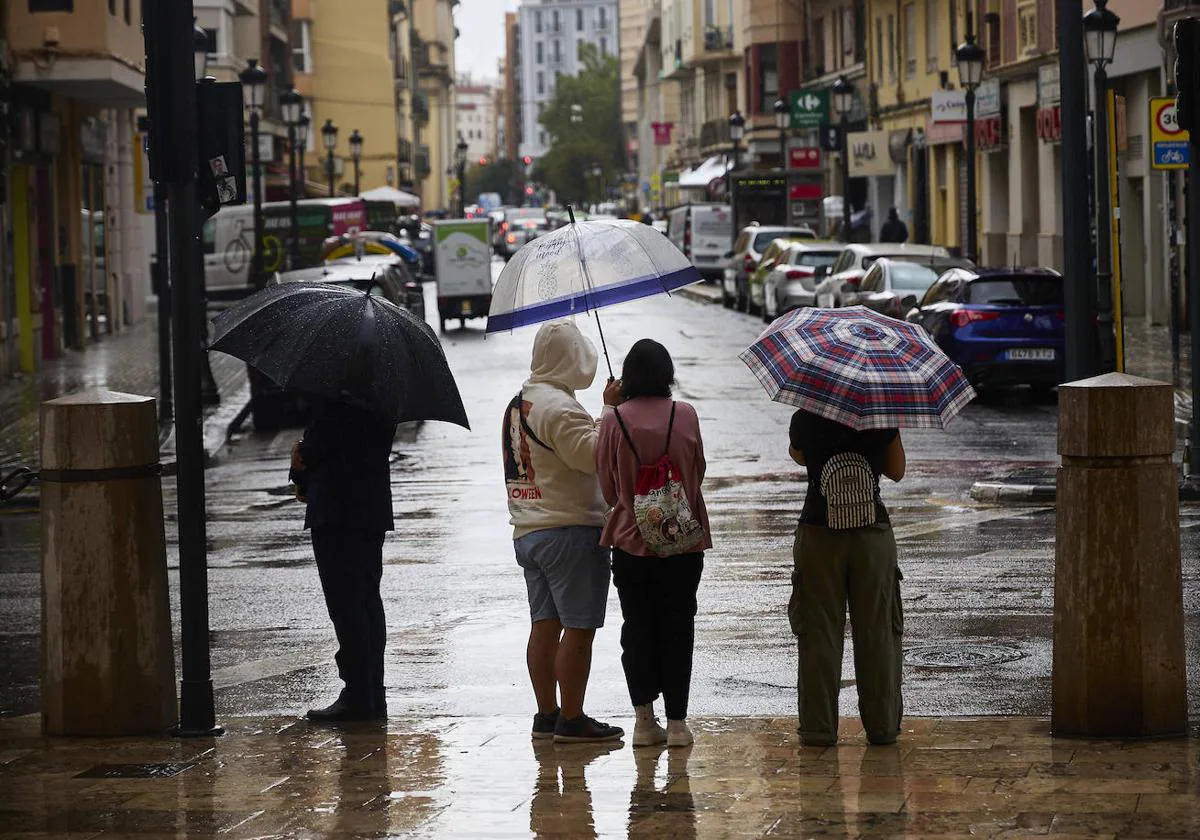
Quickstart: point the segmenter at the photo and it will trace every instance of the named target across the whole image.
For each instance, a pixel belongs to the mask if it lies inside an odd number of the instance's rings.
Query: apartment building
[[[652,3],[648,0],[619,0],[618,11],[620,55],[621,119],[625,134],[627,155],[631,172],[637,172],[640,147],[638,115],[638,81],[635,71],[635,66],[645,40],[648,16]],[[627,202],[633,196],[626,195]]]
[[[618,0],[527,0],[518,8],[518,24],[522,98],[522,128],[519,155],[537,158],[545,153],[549,137],[539,121],[540,110],[553,97],[559,75],[577,75],[583,67],[578,57],[579,43],[591,43],[605,56],[619,56]]]
[[[679,91],[677,82],[663,78],[662,55],[662,0],[651,0],[646,6],[645,31],[632,68],[636,86],[637,163],[636,202],[638,208],[656,211],[677,202],[677,186],[680,130]]]
[[[454,163],[455,147],[457,143],[454,78],[456,29],[454,23],[453,10],[459,0],[410,0],[414,29],[413,53],[416,72],[416,102],[413,109],[416,116],[416,187],[424,209],[449,209],[453,205],[449,181],[455,176]]]
[[[467,162],[477,162],[481,159],[493,159],[497,153],[497,102],[496,89],[490,85],[471,84],[469,80],[461,80],[456,88],[456,138],[462,138],[467,144]]]
[[[388,186],[395,186],[405,191],[415,192],[416,175],[415,170],[416,156],[415,141],[419,121],[416,112],[417,90],[414,56],[415,31],[409,6],[405,3],[392,3],[391,8],[391,27],[394,99],[395,105],[395,135],[396,163],[394,172],[385,171],[385,181]]]
[[[502,107],[504,127],[504,146],[501,155],[513,160],[517,159],[523,131],[523,106],[522,63],[520,49],[520,26],[517,14],[509,11],[505,16],[505,45]]]

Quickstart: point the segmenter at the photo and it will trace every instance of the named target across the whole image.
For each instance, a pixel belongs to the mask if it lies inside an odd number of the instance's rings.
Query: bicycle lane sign
[[[1175,99],[1168,97],[1157,97],[1150,100],[1150,131],[1152,147],[1152,168],[1159,170],[1184,169],[1189,165],[1191,153],[1189,133],[1180,127],[1177,120]]]

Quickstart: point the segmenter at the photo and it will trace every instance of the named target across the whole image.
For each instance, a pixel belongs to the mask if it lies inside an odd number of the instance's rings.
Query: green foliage
[[[595,44],[580,44],[579,56],[584,69],[576,77],[558,76],[554,97],[547,103],[539,119],[549,138],[549,151],[536,163],[533,179],[557,192],[560,201],[582,202],[599,198],[599,181],[608,186],[616,185],[625,169],[624,145],[620,106],[619,63],[614,56],[601,56]],[[597,166],[603,171],[599,179],[590,173]],[[572,122],[573,113],[579,121]]]
[[[477,163],[469,166],[465,175],[467,204],[473,203],[481,193],[499,193],[506,201],[513,189],[516,170],[515,162],[508,159],[500,159],[481,166]]]

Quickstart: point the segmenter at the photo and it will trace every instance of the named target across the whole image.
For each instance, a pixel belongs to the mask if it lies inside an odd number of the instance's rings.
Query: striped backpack
[[[856,452],[842,452],[830,458],[823,467],[820,476],[820,491],[826,502],[826,515],[827,527],[834,530],[842,530],[866,527],[876,524],[876,482],[874,474],[866,457]]]

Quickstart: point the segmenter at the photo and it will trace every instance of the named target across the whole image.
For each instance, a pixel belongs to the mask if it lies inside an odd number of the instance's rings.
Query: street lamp
[[[840,116],[841,134],[841,165],[843,210],[842,217],[842,241],[849,243],[851,234],[851,207],[849,195],[849,181],[848,120],[854,105],[855,90],[854,85],[841,75],[832,86],[832,95],[834,110]]]
[[[456,157],[459,198],[459,207],[458,218],[465,218],[465,170],[468,148],[468,144],[460,132],[456,148]]]
[[[350,152],[354,166],[354,193],[356,196],[360,194],[360,166],[363,149],[363,138],[357,129],[354,129],[349,139]]]
[[[976,181],[975,91],[981,83],[985,56],[983,49],[976,44],[974,32],[968,29],[965,42],[958,46],[955,52],[960,83],[965,90],[966,118],[966,138],[967,178],[966,215],[967,225],[964,258],[977,261],[977,214]]]
[[[245,96],[251,139],[251,172],[253,188],[253,217],[254,239],[251,268],[251,282],[257,287],[263,283],[263,259],[262,246],[263,236],[262,181],[260,147],[260,113],[263,103],[263,96],[268,74],[258,63],[257,59],[252,58],[247,61],[247,66],[239,75]]]
[[[208,35],[206,31],[195,24],[193,28],[194,44],[194,76],[196,81],[201,81],[207,77],[208,43]]]
[[[215,83],[215,80],[207,75],[208,36],[205,30],[196,25],[193,17],[193,46],[194,74],[197,84]],[[201,388],[201,400],[204,405],[216,405],[220,403],[219,389],[212,372],[208,352],[203,352],[199,360]],[[199,277],[201,313],[207,313],[206,274],[203,259],[203,255],[199,255],[198,272]],[[199,331],[203,342],[207,347],[207,317]]]
[[[329,194],[332,198],[335,193],[334,180],[335,176],[334,157],[334,152],[337,142],[338,129],[331,118],[327,118],[321,129],[323,143],[326,151],[326,164],[329,187]]]
[[[734,175],[739,165],[739,145],[745,133],[745,120],[740,111],[734,110],[728,118],[732,148],[732,161],[726,172],[726,190],[730,202],[732,223],[731,242],[735,242],[737,238],[738,228],[737,206],[734,197]]]
[[[1100,373],[1115,369],[1115,349],[1112,345],[1113,297],[1111,285],[1112,275],[1112,213],[1110,195],[1110,175],[1108,121],[1109,116],[1107,67],[1113,60],[1120,17],[1106,8],[1107,0],[1095,0],[1095,7],[1083,16],[1084,41],[1088,61],[1095,67],[1093,122],[1095,173],[1094,181],[1096,214],[1097,270],[1097,328],[1099,332]]]
[[[786,133],[790,117],[790,109],[785,99],[781,97],[775,100],[773,107],[775,118],[775,124],[779,132],[780,156],[780,170],[788,169],[787,152],[787,137]]]
[[[300,267],[298,217],[298,209],[297,205],[300,179],[298,175],[298,130],[304,117],[303,99],[300,93],[293,88],[280,94],[280,103],[283,120],[287,126],[289,145],[289,212],[290,220],[289,269],[293,270]]]

